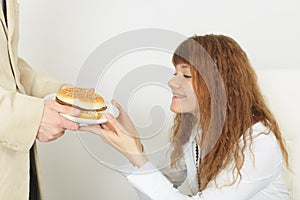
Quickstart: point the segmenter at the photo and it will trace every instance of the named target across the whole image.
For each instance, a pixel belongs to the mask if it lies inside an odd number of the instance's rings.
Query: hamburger
[[[56,102],[57,102],[62,105],[69,106],[80,110],[79,118],[92,119],[100,119],[102,116],[102,112],[106,110],[108,108],[105,104],[104,100],[99,94],[95,93],[93,89],[79,88],[73,87],[75,88],[66,88],[57,92],[56,97]]]

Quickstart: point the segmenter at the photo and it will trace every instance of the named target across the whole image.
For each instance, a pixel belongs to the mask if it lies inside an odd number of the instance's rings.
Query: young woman
[[[257,84],[256,76],[245,53],[233,39],[222,35],[193,36],[179,45],[173,56],[173,61],[176,71],[173,78],[168,82],[173,94],[172,102],[170,107],[172,111],[176,113],[171,141],[172,147],[170,156],[171,162],[170,167],[159,170],[147,159],[135,128],[129,117],[117,102],[112,102],[120,109],[120,116],[116,119],[107,114],[108,123],[100,125],[92,125],[80,129],[95,133],[101,136],[103,140],[117,149],[124,154],[136,169],[137,173],[133,173],[127,176],[130,183],[151,199],[160,200],[183,200],[187,199],[208,200],[288,200],[289,196],[283,174],[283,167],[288,164],[288,157],[278,125],[273,115],[267,107]],[[189,196],[181,193],[176,189],[187,177],[193,196]]]

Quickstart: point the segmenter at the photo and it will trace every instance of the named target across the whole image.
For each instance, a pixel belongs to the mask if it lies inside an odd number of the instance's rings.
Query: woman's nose
[[[180,83],[177,76],[174,76],[173,78],[168,81],[168,86],[171,88],[179,88],[180,87]]]

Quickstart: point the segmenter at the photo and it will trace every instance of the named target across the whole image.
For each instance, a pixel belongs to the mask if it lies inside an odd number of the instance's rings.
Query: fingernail
[[[111,119],[114,117],[109,113],[107,115],[106,113],[106,118],[110,120]]]

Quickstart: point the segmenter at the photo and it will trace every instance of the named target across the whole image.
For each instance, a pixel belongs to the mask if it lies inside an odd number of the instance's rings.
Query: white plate
[[[119,110],[114,106],[110,103],[105,102],[107,108],[103,113],[101,118],[96,120],[97,119],[87,119],[75,117],[63,114],[61,114],[61,115],[70,120],[75,122],[80,123],[81,126],[91,124],[99,124],[104,123],[107,121],[106,117],[105,117],[107,113],[111,113],[114,117],[117,117],[119,114]],[[56,94],[50,94],[43,98],[46,100],[55,100],[56,96]]]

